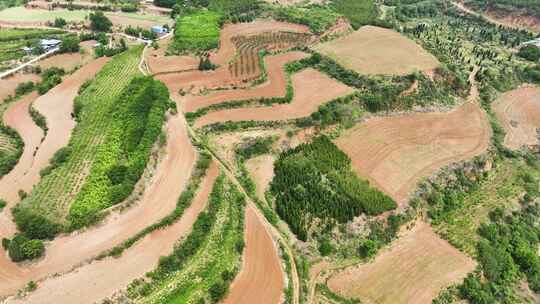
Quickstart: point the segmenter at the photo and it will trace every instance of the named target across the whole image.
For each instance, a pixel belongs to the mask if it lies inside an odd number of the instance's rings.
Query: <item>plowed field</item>
[[[307,116],[318,109],[320,105],[342,96],[352,93],[353,89],[343,84],[316,70],[310,68],[293,75],[292,80],[294,95],[292,102],[288,104],[280,104],[269,107],[245,108],[232,109],[212,112],[202,117],[196,121],[195,126],[200,127],[218,122],[233,121],[246,121],[250,120],[265,121],[284,120],[298,118]]]
[[[508,148],[517,149],[524,145],[529,146],[540,144],[540,87],[525,86],[503,94],[497,101],[493,103],[493,109],[506,132],[504,143]]]
[[[429,304],[443,288],[461,280],[475,268],[475,262],[436,235],[428,224],[420,222],[410,231],[400,238],[388,249],[377,255],[374,261],[346,269],[332,277],[328,282],[329,287],[334,291],[349,298],[359,298],[364,303],[391,304],[404,303]]]

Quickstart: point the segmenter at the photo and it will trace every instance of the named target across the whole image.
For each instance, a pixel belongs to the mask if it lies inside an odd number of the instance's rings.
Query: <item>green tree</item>
[[[112,22],[105,16],[103,12],[99,11],[97,11],[93,13],[90,13],[89,17],[90,21],[90,26],[91,30],[98,32],[108,32],[110,31],[112,26]]]
[[[80,48],[79,44],[80,42],[79,38],[75,36],[70,36],[63,39],[60,48],[59,52],[62,53],[71,53],[78,52]]]
[[[53,26],[58,28],[62,28],[67,25],[67,23],[65,19],[61,18],[56,18],[54,21],[54,22]]]

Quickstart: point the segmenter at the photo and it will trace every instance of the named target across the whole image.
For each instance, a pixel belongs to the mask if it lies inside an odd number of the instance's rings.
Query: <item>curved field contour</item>
[[[410,193],[421,179],[432,174],[442,167],[451,163],[471,158],[484,152],[488,147],[491,134],[490,127],[485,114],[476,102],[468,102],[458,108],[448,113],[424,113],[390,117],[377,117],[360,124],[348,131],[336,140],[336,144],[349,155],[356,171],[394,199],[398,204],[402,205],[406,203]]]
[[[292,102],[288,104],[280,104],[269,107],[243,108],[232,109],[212,112],[198,119],[195,124],[197,128],[215,123],[229,121],[247,121],[251,120],[262,121],[274,121],[291,119],[305,117],[317,110],[320,105],[342,96],[348,95],[354,91],[353,89],[312,68],[308,68],[292,76],[292,83],[294,92],[294,96]]]
[[[525,86],[503,94],[492,106],[497,118],[501,121],[502,125],[506,132],[504,143],[509,149],[517,149],[524,145],[529,146],[540,145],[540,87]]]

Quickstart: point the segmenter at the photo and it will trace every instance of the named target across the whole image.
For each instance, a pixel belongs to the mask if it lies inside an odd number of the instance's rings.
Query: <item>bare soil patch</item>
[[[363,74],[404,75],[409,74],[415,71],[421,71],[433,69],[439,65],[438,60],[411,40],[394,31],[374,26],[364,26],[353,33],[331,41],[314,46],[316,50],[330,57],[346,67]]]
[[[268,187],[274,176],[274,164],[275,158],[271,155],[264,155],[247,160],[245,164],[253,179],[256,185],[256,192],[259,198],[264,201],[265,197],[265,193]]]
[[[80,43],[81,48],[82,52],[58,54],[47,58],[35,64],[43,69],[42,70],[54,67],[62,68],[67,71],[70,71],[77,67],[85,65],[93,59],[93,45],[97,42],[93,40],[85,41]]]
[[[475,268],[475,262],[471,259],[453,247],[447,242],[436,235],[428,224],[419,221],[413,229],[400,238],[386,250],[380,254],[370,263],[352,267],[338,273],[329,279],[328,284],[332,290],[348,298],[358,298],[364,303],[392,304],[403,303],[429,304],[443,288],[460,281]]]
[[[52,303],[95,303],[112,295],[117,291],[125,288],[134,279],[144,276],[146,272],[153,270],[156,266],[160,257],[171,253],[176,241],[189,233],[199,214],[205,209],[210,192],[219,172],[218,165],[214,162],[210,166],[207,175],[201,183],[201,187],[191,204],[177,222],[166,228],[158,230],[148,235],[129,249],[124,252],[121,257],[117,258],[112,257],[93,262],[63,276],[50,278],[40,283],[38,289],[22,300],[10,299],[5,303],[43,303],[43,298]],[[176,194],[184,188],[177,185],[174,189],[169,189],[169,192]],[[166,195],[167,191],[159,192]]]
[[[176,72],[182,72],[190,70],[194,70],[198,69],[199,62],[199,58],[194,57],[185,55],[181,56],[166,56],[166,50],[168,46],[172,39],[172,36],[158,41],[159,48],[157,50],[153,48],[149,48],[146,53],[146,57],[145,59],[151,74],[173,73]]]
[[[420,113],[391,117],[376,117],[349,130],[336,140],[336,144],[351,157],[353,165],[358,174],[366,178],[373,184],[396,200],[401,206],[407,202],[410,193],[422,178],[429,176],[442,167],[455,162],[471,158],[482,153],[488,148],[491,132],[490,127],[485,114],[476,102],[467,102],[455,110],[445,113]]]
[[[31,73],[17,73],[12,76],[0,79],[0,103],[2,103],[6,97],[10,95],[15,96],[15,90],[18,84],[29,81],[38,82],[42,79],[39,75]]]
[[[254,206],[250,204],[246,209],[245,235],[246,245],[243,256],[243,264],[240,272],[232,283],[230,291],[223,303],[226,304],[252,304],[250,303],[273,304],[279,303],[282,297],[284,285],[284,276],[279,257],[277,253],[277,248],[269,232],[259,214],[254,210]]]
[[[250,120],[263,121],[285,120],[303,117],[307,116],[318,109],[319,105],[345,95],[352,93],[353,89],[345,85],[314,69],[308,68],[292,76],[292,83],[294,91],[294,96],[292,102],[288,104],[280,104],[269,107],[243,108],[234,109],[212,112],[202,117],[196,121],[195,126],[200,127],[214,123],[229,121],[246,121]]]
[[[213,92],[207,95],[193,96],[188,96],[184,102],[184,111],[191,112],[215,104],[223,103],[228,101],[243,100],[278,97],[284,97],[286,93],[287,81],[287,77],[283,67],[288,63],[307,57],[307,53],[294,51],[282,54],[265,57],[265,64],[267,68],[267,73],[268,81],[258,86],[250,88],[234,90],[224,90]]]
[[[540,87],[532,86],[524,86],[504,94],[497,100],[492,105],[494,111],[506,132],[504,143],[509,149],[517,149],[524,145],[529,146],[540,145]]]

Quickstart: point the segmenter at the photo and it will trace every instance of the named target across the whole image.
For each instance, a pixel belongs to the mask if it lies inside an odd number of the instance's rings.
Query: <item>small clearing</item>
[[[530,86],[524,86],[517,89],[505,93],[497,100],[492,105],[493,109],[506,132],[504,143],[509,149],[517,149],[524,145],[529,146],[540,145],[540,87]]]
[[[245,163],[246,167],[250,173],[256,185],[256,192],[260,200],[264,200],[266,191],[268,187],[274,176],[274,164],[275,158],[271,155],[263,155],[250,159]]]
[[[370,182],[389,195],[400,205],[404,205],[407,201],[410,194],[422,178],[427,177],[434,173],[439,169],[451,163],[471,158],[484,152],[488,147],[491,133],[490,128],[486,115],[476,102],[468,102],[451,112],[421,113],[391,117],[375,117],[348,130],[335,142],[351,158],[354,167],[359,175],[368,178]]]
[[[373,26],[365,26],[353,33],[331,41],[315,46],[316,50],[338,62],[343,66],[363,74],[405,75],[418,71],[430,70],[440,65],[438,60],[411,40],[392,30],[382,28]]]
[[[328,284],[333,291],[349,298],[358,298],[364,303],[390,304],[401,303],[430,304],[442,289],[452,284],[460,281],[475,268],[475,262],[470,258],[453,247],[447,242],[436,235],[428,224],[419,221],[412,230],[408,231],[386,250],[378,255],[372,262],[348,268],[338,273],[329,279]]]
[[[305,117],[317,110],[320,105],[335,99],[353,93],[353,89],[312,68],[308,68],[292,76],[292,83],[294,92],[294,96],[292,102],[288,104],[280,104],[269,107],[241,108],[212,112],[198,119],[195,124],[196,128],[215,123],[229,121],[247,121],[251,120],[260,121],[277,121]]]

